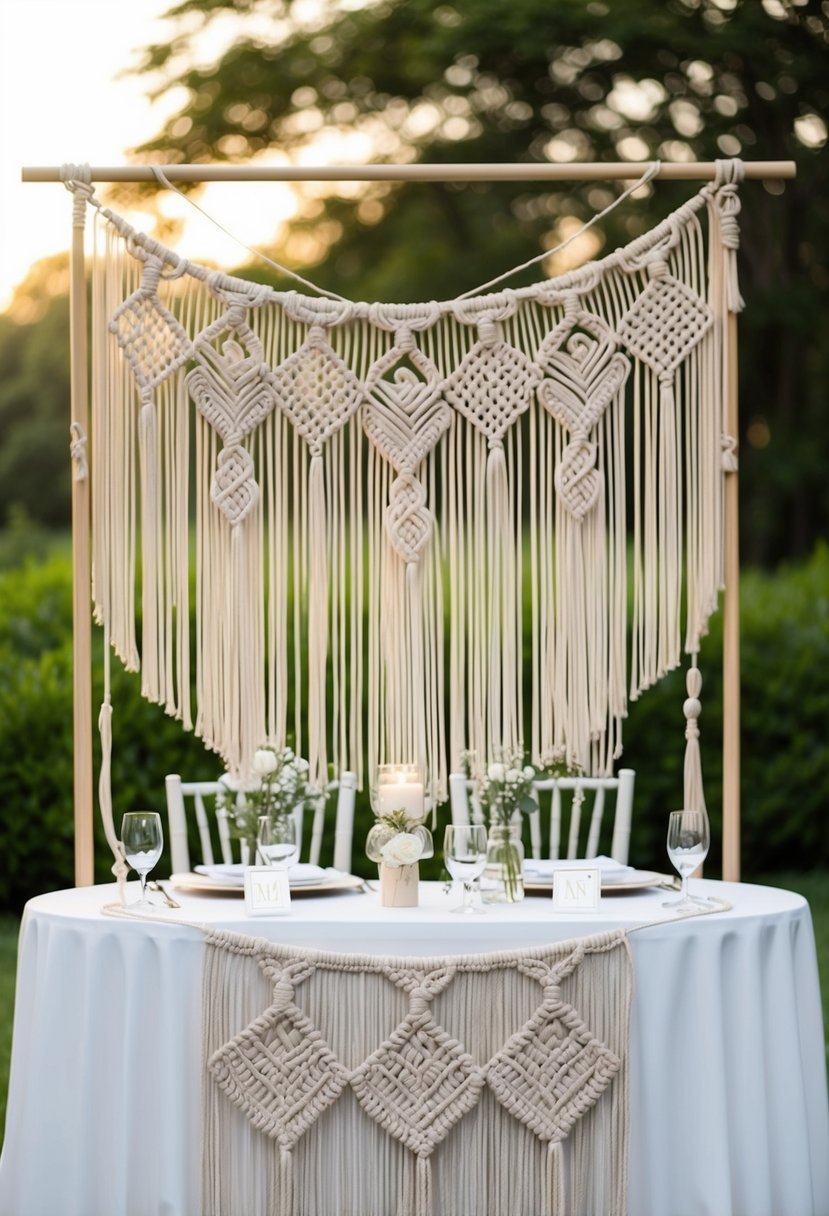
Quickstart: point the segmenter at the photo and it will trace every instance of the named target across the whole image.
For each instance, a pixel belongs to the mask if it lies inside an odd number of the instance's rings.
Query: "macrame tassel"
[[[486,472],[488,615],[488,741],[490,754],[494,747],[514,748],[518,742],[517,703],[518,697],[514,590],[505,568],[508,554],[513,543],[510,516],[509,487],[504,449],[500,444],[489,449]]]
[[[430,1157],[417,1154],[413,1163],[407,1159],[404,1187],[404,1195],[403,1216],[432,1216],[433,1199],[432,1194],[432,1175]]]
[[[688,695],[682,708],[686,719],[686,748],[684,766],[684,794],[683,809],[706,812],[702,778],[701,760],[699,742],[700,734],[697,722],[701,711],[701,703],[699,699],[702,683],[701,674],[696,665],[696,656],[686,676],[686,688]]]
[[[565,1174],[562,1143],[558,1141],[551,1141],[548,1146],[547,1155],[547,1183],[548,1209],[550,1216],[567,1216],[565,1205]]]
[[[658,507],[658,604],[657,679],[674,669],[680,662],[681,549],[680,534],[682,510],[677,453],[676,403],[673,376],[662,376],[659,383],[658,456],[659,482]]]
[[[405,573],[407,612],[407,630],[409,642],[409,659],[407,675],[406,701],[408,706],[410,741],[413,760],[424,774],[427,767],[426,748],[426,723],[425,706],[426,684],[424,661],[424,626],[422,596],[422,576],[420,563],[411,561],[406,564]]]
[[[318,453],[311,455],[308,484],[308,596],[308,724],[310,781],[323,786],[327,781],[326,716],[326,680],[328,644],[328,578],[326,506],[323,456]]]
[[[293,1212],[293,1163],[291,1150],[280,1146],[277,1195],[277,1205],[275,1209],[276,1216],[290,1216]]]
[[[142,559],[142,696],[157,703],[160,698],[159,672],[158,585],[158,538],[159,516],[158,489],[158,452],[156,410],[151,397],[146,396],[140,412],[139,439],[142,535],[141,541]]]

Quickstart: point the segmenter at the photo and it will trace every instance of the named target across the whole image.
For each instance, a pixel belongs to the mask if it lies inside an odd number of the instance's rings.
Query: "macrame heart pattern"
[[[224,444],[211,487],[211,498],[232,525],[240,523],[256,505],[259,495],[252,458],[241,442],[244,437],[256,429],[275,407],[276,399],[269,382],[270,371],[263,359],[261,344],[244,320],[244,310],[235,306],[200,336],[195,345],[194,352],[197,365],[185,378],[188,390],[200,413],[222,438]],[[218,340],[220,350],[212,344]]]
[[[404,561],[415,562],[432,534],[433,516],[426,506],[426,494],[421,483],[414,475],[417,466],[434,448],[451,423],[451,411],[441,397],[442,378],[435,364],[415,346],[412,334],[405,332],[398,335],[396,345],[370,367],[366,380],[367,401],[363,413],[363,429],[380,453],[400,475],[391,485],[385,523],[392,544]]]
[[[588,435],[626,381],[630,370],[629,360],[618,351],[610,329],[601,319],[570,306],[566,311],[564,319],[551,333],[542,345],[538,357],[546,371],[546,377],[538,389],[538,400],[571,435],[555,472],[555,486],[566,508],[575,520],[580,520],[595,506],[602,492],[603,480],[601,472],[595,469],[597,445],[589,440]]]

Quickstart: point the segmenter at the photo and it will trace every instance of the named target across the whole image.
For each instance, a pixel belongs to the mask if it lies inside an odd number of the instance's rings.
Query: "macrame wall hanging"
[[[420,764],[437,801],[466,748],[482,758],[523,741],[536,761],[556,753],[594,773],[607,773],[620,753],[627,703],[698,648],[723,581],[723,473],[735,443],[724,427],[728,314],[741,308],[735,266],[740,162],[718,162],[718,176],[650,232],[597,262],[534,286],[427,304],[365,304],[260,286],[186,261],[100,205],[89,185],[75,181],[76,203],[94,206],[91,393],[94,604],[108,642],[127,667],[141,670],[142,692],[198,733],[242,779],[259,744],[292,736],[322,782],[330,764],[372,777],[381,762]]]

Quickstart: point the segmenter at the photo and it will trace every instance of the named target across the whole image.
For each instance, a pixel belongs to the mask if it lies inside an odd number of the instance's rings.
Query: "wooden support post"
[[[77,886],[88,886],[94,883],[91,648],[90,484],[84,447],[88,428],[87,297],[84,238],[85,200],[77,193],[74,200],[71,254],[70,294],[71,389],[71,419],[73,440],[80,448],[73,462],[72,488],[73,620],[73,732],[74,766],[75,881]]]
[[[736,470],[727,473],[725,479],[724,522],[725,535],[724,540],[725,584],[723,627],[723,801],[722,876],[725,881],[740,881],[740,631],[738,474]],[[728,317],[727,339],[726,425],[728,434],[736,439],[739,433],[738,402],[737,314],[731,312]]]

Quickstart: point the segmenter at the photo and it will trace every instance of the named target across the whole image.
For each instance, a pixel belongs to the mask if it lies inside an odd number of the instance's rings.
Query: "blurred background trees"
[[[743,189],[741,276],[748,307],[741,320],[743,560],[771,566],[783,557],[806,553],[829,528],[829,481],[823,471],[824,386],[829,379],[829,277],[822,258],[829,222],[825,115],[829,98],[829,4],[824,0],[558,0],[461,0],[437,5],[431,0],[185,0],[170,10],[178,32],[170,42],[144,49],[137,67],[155,93],[174,90],[182,102],[163,129],[135,154],[163,161],[246,161],[263,156],[320,160],[457,161],[710,159],[739,155],[749,159],[796,159],[797,181],[748,185]],[[297,186],[297,215],[274,236],[276,257],[350,297],[400,300],[454,295],[557,243],[613,198],[613,184],[391,185]],[[58,478],[66,443],[65,304],[53,294],[62,277],[52,265],[38,267],[7,318],[0,318],[0,422],[5,438],[0,459],[0,523],[16,502],[34,519],[51,525],[66,519],[68,477]],[[593,256],[643,231],[688,196],[694,187],[661,183],[614,214],[579,252]],[[216,59],[204,62],[208,37],[227,48]],[[35,452],[46,477],[28,473]],[[260,265],[241,272],[268,277]],[[552,257],[547,271],[567,265]]]

